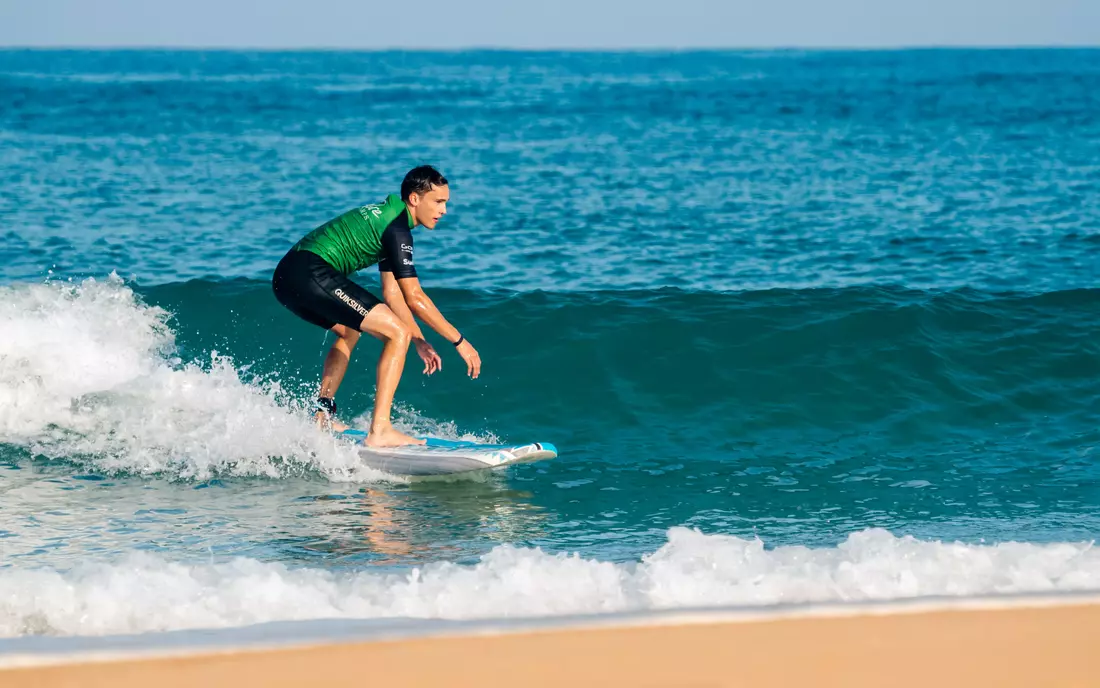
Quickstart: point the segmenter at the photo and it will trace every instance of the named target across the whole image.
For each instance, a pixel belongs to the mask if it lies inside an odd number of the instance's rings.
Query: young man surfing
[[[440,356],[422,335],[417,318],[453,344],[467,365],[470,378],[479,376],[481,364],[479,354],[457,329],[446,320],[421,288],[414,266],[412,229],[420,225],[432,230],[445,213],[449,195],[448,181],[430,165],[409,170],[402,183],[400,196],[391,193],[382,203],[359,207],[342,214],[307,234],[282,258],[273,275],[273,290],[278,301],[299,317],[338,335],[326,358],[316,409],[317,421],[341,431],[347,427],[332,422],[337,409],[334,398],[361,333],[365,332],[384,342],[377,368],[376,395],[367,445],[380,447],[424,443],[396,430],[391,423],[391,407],[411,342],[424,363],[424,373],[430,375],[442,368]],[[378,263],[384,303],[348,278],[349,274]]]

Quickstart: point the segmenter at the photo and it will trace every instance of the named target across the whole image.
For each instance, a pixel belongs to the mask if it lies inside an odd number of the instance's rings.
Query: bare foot
[[[322,412],[315,413],[315,419],[318,429],[323,430],[330,430],[334,432],[342,432],[350,427],[339,422]]]
[[[413,438],[398,431],[390,425],[384,428],[376,430],[372,429],[368,436],[364,441],[367,446],[378,447],[391,447],[407,445],[414,445],[425,444],[424,440]]]

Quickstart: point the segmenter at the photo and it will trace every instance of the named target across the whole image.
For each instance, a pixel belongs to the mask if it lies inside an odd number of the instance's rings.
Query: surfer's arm
[[[408,229],[391,226],[381,235],[382,255],[378,265],[382,280],[384,298],[387,304],[407,325],[415,316],[453,344],[459,340],[461,335],[443,316],[423,291],[416,272],[413,254],[413,237]],[[420,331],[413,322],[413,334],[422,338]],[[398,303],[396,309],[391,300]]]
[[[479,377],[481,364],[478,352],[461,334],[456,328],[447,321],[421,287],[415,269],[413,257],[413,238],[408,230],[396,230],[391,227],[386,230],[381,237],[383,256],[379,263],[379,269],[382,275],[384,296],[387,303],[398,300],[391,286],[388,294],[385,287],[387,279],[397,283],[401,304],[397,309],[389,305],[403,321],[403,311],[407,309],[415,319],[419,319],[456,347],[456,351],[466,362],[470,378]],[[425,345],[417,344],[418,351]],[[437,361],[439,355],[433,353]],[[422,335],[418,338],[423,341]]]
[[[412,277],[396,279],[391,272],[389,277],[396,283],[399,295],[403,305],[409,311],[441,336],[451,343],[458,342],[461,336],[458,330],[447,321],[432,301],[423,290],[417,277]],[[386,296],[387,305],[390,297]]]
[[[415,339],[424,339],[423,334],[407,303],[397,280],[392,272],[381,272],[381,278],[383,297],[385,303],[409,329]]]
[[[476,378],[480,375],[481,361],[478,352],[459,332],[456,328],[447,321],[421,287],[417,277],[396,279],[404,300],[413,314],[440,335],[456,346],[456,350],[466,363],[468,368],[468,375],[472,378]]]

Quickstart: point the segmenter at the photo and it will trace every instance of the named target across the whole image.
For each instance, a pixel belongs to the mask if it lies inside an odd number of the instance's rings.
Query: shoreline
[[[449,622],[397,620],[283,623],[213,631],[189,631],[108,638],[13,638],[0,647],[0,683],[7,687],[48,686],[230,685],[245,682],[279,685],[325,682],[336,685],[361,685],[365,679],[402,685],[512,686],[520,675],[525,686],[596,685],[926,685],[937,682],[953,685],[1083,685],[1100,681],[1087,661],[1100,633],[1100,594],[917,600],[883,603],[676,611],[565,618]]]

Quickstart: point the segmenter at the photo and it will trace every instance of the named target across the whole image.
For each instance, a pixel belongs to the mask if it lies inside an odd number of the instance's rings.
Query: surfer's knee
[[[395,315],[391,314],[382,327],[378,331],[382,338],[399,346],[406,348],[410,345],[412,337],[410,329]]]
[[[412,342],[412,334],[408,327],[402,323],[398,323],[390,337],[393,342],[406,350]]]
[[[411,330],[388,308],[383,303],[373,309],[364,319],[362,329],[368,332],[373,336],[387,342],[392,342],[406,348],[411,344],[412,336]]]
[[[349,348],[354,348],[362,334],[361,332],[349,328],[345,328],[345,332],[339,336],[347,343]]]
[[[343,325],[337,324],[330,329],[342,340],[347,344],[348,348],[353,348],[356,344],[361,336],[361,332],[350,327]]]

